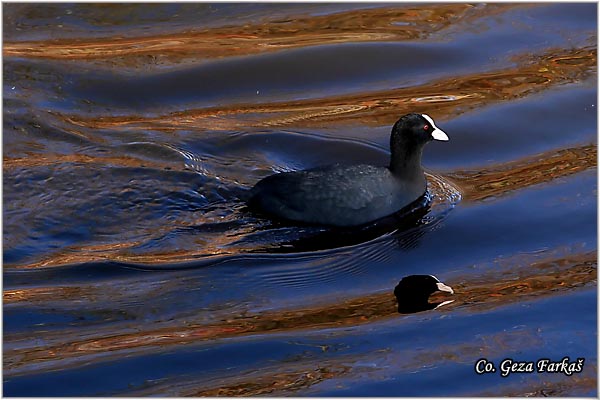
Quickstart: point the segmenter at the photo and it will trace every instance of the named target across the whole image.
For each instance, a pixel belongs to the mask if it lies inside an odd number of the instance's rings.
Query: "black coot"
[[[424,145],[432,140],[448,141],[448,136],[436,126],[432,118],[424,114],[413,113],[404,116],[397,121],[393,127],[390,140],[391,158],[389,166],[383,167],[368,165],[342,165],[338,164],[305,170],[275,174],[267,177],[260,181],[251,189],[248,204],[251,208],[279,218],[309,223],[338,226],[352,226],[361,225],[390,215],[402,209],[421,197],[426,192],[426,179],[421,166],[421,158]]]
[[[429,303],[428,299],[430,295],[437,291],[441,291],[453,294],[454,292],[452,288],[439,281],[434,275],[410,275],[402,279],[395,288],[394,293],[398,303],[398,313],[412,313],[434,309],[441,306],[452,302],[452,300],[438,303]]]

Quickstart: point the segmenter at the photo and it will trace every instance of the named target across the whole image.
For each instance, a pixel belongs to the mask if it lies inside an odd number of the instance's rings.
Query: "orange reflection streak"
[[[241,245],[228,249],[223,247],[230,244],[237,236],[232,239],[233,235],[229,232],[222,235],[211,236],[211,242],[202,242],[202,246],[198,246],[192,250],[177,250],[144,254],[132,254],[130,249],[142,243],[138,241],[97,245],[69,246],[38,261],[29,264],[10,266],[21,269],[31,269],[52,267],[90,262],[105,261],[135,263],[150,265],[156,265],[182,262],[201,259],[205,260],[213,256],[222,256],[247,252],[256,249],[252,244]],[[156,235],[172,231],[172,226],[157,227],[152,233]],[[254,228],[249,225],[244,232],[241,228],[235,235],[241,235],[252,232]],[[179,221],[172,221],[172,223],[181,226],[191,225],[189,222]]]
[[[135,332],[117,333],[112,325],[104,332],[96,330],[89,338],[81,340],[81,336],[72,338],[62,332],[51,333],[45,340],[51,345],[11,349],[10,343],[19,339],[5,335],[4,371],[6,375],[18,374],[23,368],[55,368],[64,363],[77,363],[80,357],[94,355],[108,357],[113,353],[148,351],[148,347],[160,347],[253,334],[258,334],[359,325],[396,316],[396,302],[390,288],[389,292],[353,298],[338,304],[323,304],[309,308],[257,314],[244,313],[209,324],[195,324],[185,321],[180,325],[159,328],[137,325]],[[556,291],[570,290],[596,281],[597,259],[595,251],[547,259],[516,259],[504,269],[473,279],[470,274],[464,281],[446,282],[455,289],[454,302],[444,308],[468,307],[470,311],[490,308],[539,297],[555,295]]]
[[[128,393],[126,395],[140,397],[159,393],[168,396],[247,396],[259,395],[282,396],[301,392],[305,395],[311,394],[305,390],[325,380],[363,378],[374,371],[380,379],[392,379],[399,374],[412,373],[439,364],[441,360],[462,364],[470,364],[483,356],[491,360],[501,356],[517,347],[522,350],[539,348],[545,341],[536,327],[523,327],[491,334],[478,335],[475,341],[439,345],[434,348],[405,349],[399,354],[386,348],[349,355],[338,355],[327,346],[319,346],[322,353],[328,353],[326,357],[319,357],[318,351],[299,354],[291,360],[278,360],[274,366],[258,370],[250,369],[242,370],[230,375],[220,373],[217,377],[203,376],[187,377],[171,380],[167,383],[150,383],[143,388]],[[596,365],[591,365],[580,375],[567,377],[561,382],[544,382],[541,386],[538,379],[520,383],[517,387],[522,392],[506,389],[507,393],[530,393],[539,390],[540,394],[547,393],[568,393],[574,385],[582,385],[581,388],[596,389]],[[293,343],[302,346],[307,344]]]
[[[117,253],[125,251],[129,248],[140,245],[139,241],[126,242],[103,244],[75,247],[66,247],[59,252],[46,259],[24,266],[18,267],[28,269],[72,264],[106,260],[117,261],[121,260]]]
[[[90,59],[103,61],[112,66],[119,62],[128,67],[149,66],[149,56],[155,63],[160,57],[160,62],[183,62],[189,59],[193,60],[246,55],[297,47],[349,42],[390,41],[421,39],[460,22],[468,23],[483,16],[487,17],[525,5],[503,4],[489,4],[479,7],[468,4],[431,4],[425,9],[420,6],[411,6],[355,10],[316,16],[295,16],[292,20],[268,21],[260,24],[220,27],[206,30],[130,38],[112,37],[97,39],[70,39],[16,42],[4,42],[3,53],[5,57],[31,57],[57,59]]]
[[[471,171],[448,172],[444,175],[462,189],[463,201],[470,202],[483,201],[488,199],[505,195],[521,189],[591,169],[597,167],[597,146],[591,144],[582,146],[546,152],[536,156]],[[183,262],[242,253],[254,250],[252,243],[230,246],[236,237],[249,233],[254,229],[250,226],[240,228],[233,236],[230,232],[221,234],[215,233],[209,242],[203,242],[201,246],[195,246],[191,249],[178,249],[174,251],[136,254],[129,250],[141,242],[122,243],[88,246],[71,246],[31,263],[11,267],[26,269],[31,269],[106,260],[151,265]],[[179,226],[202,223],[200,214],[197,221],[172,221]],[[171,225],[156,228],[154,234],[169,233]]]
[[[3,295],[3,305],[22,302],[37,302],[41,303],[58,298],[79,298],[84,295],[89,288],[83,287],[50,287],[32,288],[24,289],[4,290]]]
[[[340,357],[333,362],[329,361],[320,362],[318,366],[311,362],[297,362],[293,366],[281,365],[276,368],[269,368],[235,377],[228,377],[218,382],[174,382],[174,384],[153,386],[151,390],[143,390],[129,394],[136,397],[148,395],[154,393],[168,393],[172,396],[199,397],[226,397],[272,395],[279,393],[296,393],[328,379],[332,379],[348,375],[351,371],[351,367],[346,364],[358,361],[351,357]],[[359,368],[365,370],[368,368]]]
[[[525,268],[520,269],[516,275],[512,270],[508,275],[506,270],[492,272],[469,281],[450,285],[454,288],[456,293],[465,293],[459,300],[464,304],[468,304],[471,311],[489,309],[501,304],[505,304],[507,300],[511,301],[525,301],[533,296],[549,296],[554,294],[556,290],[563,290],[577,288],[597,281],[597,257],[595,251],[590,253],[576,254],[566,258],[549,260],[533,261]],[[449,304],[448,308],[460,306],[459,302]],[[518,258],[513,262],[519,262]]]
[[[463,195],[463,201],[481,201],[491,198],[499,197],[520,189],[570,175],[593,168],[597,168],[597,147],[594,143],[585,146],[562,149],[546,152],[533,157],[509,162],[491,167],[469,171],[460,171],[448,173],[446,176],[460,187]]]
[[[392,290],[354,297],[340,303],[333,300],[301,308],[252,313],[235,305],[220,313],[198,310],[202,316],[167,316],[136,309],[145,307],[142,301],[161,292],[144,287],[134,294],[124,286],[107,289],[89,286],[52,286],[3,290],[3,303],[15,309],[32,308],[43,313],[55,306],[69,318],[70,311],[82,305],[79,316],[87,312],[128,313],[129,321],[103,318],[97,323],[72,323],[49,327],[32,327],[33,334],[23,336],[22,330],[4,336],[4,372],[7,377],[61,370],[133,356],[173,350],[179,345],[211,344],[222,339],[283,333],[302,338],[301,332],[330,328],[350,328],[379,321],[404,322],[397,312]],[[240,130],[250,127],[328,127],[342,125],[390,126],[401,114],[412,111],[427,112],[441,121],[487,105],[521,98],[561,85],[595,77],[598,53],[595,47],[549,50],[541,56],[522,56],[515,59],[515,67],[439,80],[416,87],[407,87],[306,100],[235,105],[188,110],[162,115],[93,116],[55,115],[68,123],[91,129],[133,130],[156,130],[176,134],[185,129]],[[4,42],[3,56],[68,61],[76,65],[88,63],[122,72],[152,73],[167,64],[194,64],[213,59],[273,52],[309,46],[356,42],[428,40],[459,29],[476,29],[468,25],[483,16],[489,17],[517,7],[532,7],[525,4],[442,4],[353,11],[281,21],[141,37]],[[189,375],[148,382],[149,389],[132,395],[215,396],[293,395],[325,381],[337,379],[364,379],[366,374],[384,365],[391,371],[380,379],[392,379],[399,371],[410,372],[447,360],[468,365],[479,356],[494,357],[523,345],[535,348],[546,343],[532,330],[481,335],[483,342],[442,344],[434,349],[407,349],[396,354],[366,354],[357,347],[351,355],[324,357],[294,352],[294,360],[271,360],[258,370],[237,371],[229,377],[222,373],[215,376]],[[571,250],[571,254],[529,258],[518,256],[488,273],[474,274],[472,268],[447,283],[455,289],[454,302],[435,312],[476,314],[490,309],[594,286],[597,279],[597,253]],[[515,191],[597,167],[597,145],[587,144],[474,170],[447,172],[447,176],[463,189],[463,201],[476,202],[505,196]],[[232,241],[249,229],[212,235],[210,242],[159,253],[136,254],[138,242],[70,246],[25,265],[8,266],[15,269],[35,269],[105,260],[147,264],[168,264],[243,252],[245,244],[231,247]],[[34,168],[64,163],[105,164],[126,167],[164,168],[165,163],[129,156],[100,156],[33,153],[19,159],[5,155],[3,169]],[[503,388],[500,395],[570,395],[575,388],[597,389],[596,364],[582,374],[555,382],[521,381],[519,386]],[[169,221],[172,226],[154,227],[149,234],[159,236],[177,227],[205,223],[200,215],[197,221]],[[141,306],[127,304],[125,312],[106,299],[112,295],[139,299]],[[433,295],[431,301],[449,299],[441,294]],[[82,136],[88,140],[103,140],[96,135]]]
[[[513,385],[489,392],[485,391],[473,395],[473,397],[494,397],[496,396],[509,397],[570,397],[576,395],[573,393],[590,393],[597,390],[598,384],[597,378],[596,365],[590,364],[586,363],[584,369],[592,372],[585,371],[591,376],[582,376],[578,375],[564,376],[563,379],[557,382],[553,381],[547,381],[537,382],[526,385]]]
[[[524,56],[519,58],[517,67],[497,71],[474,74],[442,80],[419,86],[318,99],[256,104],[245,104],[189,110],[152,117],[131,115],[121,116],[82,117],[78,116],[58,115],[67,122],[75,125],[96,129],[158,130],[167,131],[196,128],[215,130],[242,130],[249,127],[293,126],[330,126],[332,122],[338,124],[391,125],[401,114],[416,111],[435,114],[436,119],[447,119],[470,110],[501,101],[518,99],[557,85],[582,80],[594,73],[597,60],[597,49],[591,48],[556,50],[540,56]]]
[[[375,372],[380,379],[392,379],[399,374],[412,373],[440,363],[441,360],[464,364],[471,364],[483,355],[489,359],[494,359],[517,347],[522,350],[538,348],[544,341],[535,328],[520,328],[491,334],[481,335],[473,342],[454,343],[450,345],[442,344],[433,348],[405,349],[399,354],[387,348],[382,348],[375,351],[348,355],[337,354],[326,346],[320,346],[323,353],[328,353],[326,357],[319,357],[319,351],[299,354],[291,360],[277,360],[276,364],[259,370],[249,369],[238,371],[234,374],[219,374],[218,378],[203,375],[170,379],[168,383],[152,382],[142,388],[127,393],[128,396],[142,397],[159,393],[164,396],[252,396],[259,395],[282,396],[299,393],[310,395],[306,390],[323,381],[341,379],[345,381],[352,379],[361,379]],[[585,371],[588,376],[580,375],[577,382],[588,386],[595,377],[594,371]],[[539,381],[535,380],[533,384],[538,387]],[[521,389],[525,383],[520,382]],[[554,385],[544,385],[550,388]],[[572,377],[565,377],[571,381]],[[301,346],[306,344],[296,343]]]
[[[138,167],[142,165],[153,168],[164,169],[164,163],[154,162],[150,160],[137,158],[129,156],[111,157],[96,157],[83,154],[51,154],[31,153],[25,158],[15,158],[7,156],[3,157],[3,169],[8,170],[16,168],[28,168],[39,167],[64,163],[99,164],[109,164],[114,166],[129,167]]]

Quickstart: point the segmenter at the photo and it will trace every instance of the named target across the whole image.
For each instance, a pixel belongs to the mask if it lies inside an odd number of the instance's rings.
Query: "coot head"
[[[413,143],[423,145],[428,142],[433,140],[448,141],[449,139],[445,132],[444,132],[436,126],[432,118],[425,114],[410,113],[400,118],[393,126],[391,138],[392,149],[396,142]]]
[[[390,141],[391,158],[390,169],[397,173],[405,175],[413,175],[420,171],[422,150],[425,144],[433,140],[442,141],[448,141],[449,139],[445,132],[438,128],[432,118],[426,114],[411,113],[400,118],[393,126]]]
[[[398,302],[398,313],[411,313],[434,309],[449,302],[429,303],[428,299],[430,295],[437,291],[441,291],[453,294],[454,292],[452,288],[439,281],[434,275],[412,275],[403,278],[395,288],[394,293]]]

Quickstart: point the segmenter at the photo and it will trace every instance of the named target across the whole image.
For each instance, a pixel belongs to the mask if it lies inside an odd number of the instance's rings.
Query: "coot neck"
[[[392,143],[391,156],[391,160],[389,168],[394,175],[409,180],[421,180],[425,176],[421,164],[421,162],[423,147],[412,143]]]

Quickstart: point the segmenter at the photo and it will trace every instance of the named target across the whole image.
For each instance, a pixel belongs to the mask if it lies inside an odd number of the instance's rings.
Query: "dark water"
[[[234,396],[238,395],[303,396],[500,396],[597,395],[597,4],[231,4],[4,4],[3,233],[3,367],[5,396]],[[432,203],[427,209],[363,229],[342,231],[270,221],[247,211],[241,199],[245,190],[270,173],[313,167],[330,162],[387,163],[390,127],[399,116],[412,111],[430,114],[452,140],[428,145],[424,154]],[[433,274],[455,289],[455,295],[434,297],[455,302],[435,310],[399,315],[393,291],[400,278],[413,274]],[[499,364],[507,358],[534,362],[541,358],[557,361],[585,359],[581,373],[515,373],[502,378]],[[496,373],[476,375],[474,365],[483,357],[496,364]]]

